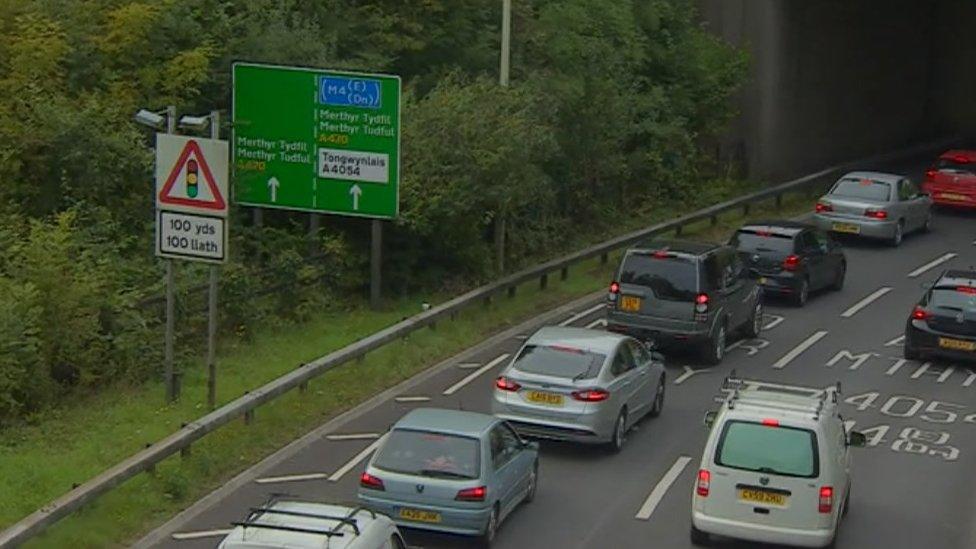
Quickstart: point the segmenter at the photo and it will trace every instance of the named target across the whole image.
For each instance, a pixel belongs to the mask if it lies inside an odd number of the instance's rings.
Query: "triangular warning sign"
[[[221,211],[226,209],[226,203],[215,180],[208,164],[196,140],[189,140],[178,157],[173,169],[161,189],[158,196],[159,202],[166,204],[172,204]]]

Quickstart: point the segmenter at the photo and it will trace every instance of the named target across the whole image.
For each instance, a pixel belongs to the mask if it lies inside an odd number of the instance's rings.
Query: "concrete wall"
[[[895,148],[951,128],[976,128],[975,86],[976,58],[969,53],[976,44],[976,1],[965,0],[700,0],[700,13],[707,27],[733,44],[745,47],[753,58],[751,79],[738,98],[741,114],[722,143],[726,155],[741,158],[749,175],[779,180],[836,162]],[[964,117],[958,110],[966,105]]]

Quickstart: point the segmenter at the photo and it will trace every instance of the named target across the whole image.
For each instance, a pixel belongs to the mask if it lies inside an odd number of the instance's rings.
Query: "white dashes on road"
[[[689,456],[680,456],[672,466],[665,474],[653,489],[635,516],[639,520],[648,520],[662,499],[684,469],[691,460]]]
[[[777,326],[785,320],[785,317],[778,315],[768,313],[764,313],[763,317],[766,322],[762,327],[762,330],[769,330]]]
[[[607,323],[606,319],[598,319],[586,325],[587,330],[588,329],[592,329],[598,327],[604,327],[608,324]]]
[[[333,441],[360,440],[373,440],[379,438],[380,434],[376,433],[352,433],[348,434],[334,434],[326,435],[326,439]]]
[[[480,363],[474,362],[471,362],[467,363],[460,363],[456,366],[460,369],[468,370],[473,369],[479,368],[481,366]]]
[[[308,473],[304,474],[299,474],[260,478],[256,479],[255,482],[259,484],[268,484],[290,482],[294,482],[325,479],[330,476],[326,473]]]
[[[358,464],[376,450],[382,439],[373,442],[339,469],[327,478],[331,482],[337,482],[347,473]]]
[[[460,381],[450,387],[443,392],[444,395],[451,395],[484,373],[506,360],[510,355],[506,353],[497,357],[488,363],[473,372]]]
[[[890,292],[893,289],[889,287],[881,287],[853,305],[841,314],[842,317],[849,318],[853,316],[879,298]]]
[[[955,253],[947,253],[923,265],[906,275],[910,278],[914,278],[931,269],[939,265],[952,259],[958,255]]]
[[[213,530],[190,532],[181,532],[173,533],[171,537],[175,540],[192,540],[212,537],[225,536],[231,533],[232,529],[218,529]]]
[[[827,335],[828,331],[817,331],[786,354],[771,366],[776,369],[782,369],[792,361]]]
[[[700,373],[706,373],[710,371],[709,369],[705,368],[706,369],[695,370],[685,364],[683,367],[683,373],[674,380],[674,385],[679,385],[694,375]]]
[[[406,403],[421,402],[428,402],[431,400],[430,397],[424,396],[399,396],[394,398],[396,402]]]
[[[559,326],[567,326],[605,307],[605,304],[601,303],[586,310],[576,314],[559,323]]]

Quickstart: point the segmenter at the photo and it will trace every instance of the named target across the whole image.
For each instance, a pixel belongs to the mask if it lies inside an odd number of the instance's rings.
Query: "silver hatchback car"
[[[840,178],[833,186],[828,193],[819,199],[816,205],[814,218],[817,225],[824,230],[887,240],[893,246],[900,245],[905,234],[917,230],[930,230],[932,221],[931,199],[910,180],[904,176],[877,172],[851,172]]]
[[[663,407],[666,386],[663,357],[650,351],[636,339],[617,333],[575,328],[544,327],[530,337],[512,362],[497,379],[492,404],[492,414],[508,421],[522,436],[590,443],[608,443],[612,450],[620,451],[626,431],[645,415],[658,416]]]

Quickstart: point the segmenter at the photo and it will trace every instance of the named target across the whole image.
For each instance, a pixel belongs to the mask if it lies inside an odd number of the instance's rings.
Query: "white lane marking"
[[[669,489],[691,460],[689,456],[680,456],[672,466],[665,474],[653,489],[635,516],[636,519],[643,520],[648,520]]]
[[[905,337],[904,335],[901,335],[885,343],[884,347],[902,345],[903,341],[904,341]]]
[[[976,382],[976,372],[971,372],[963,383],[964,388],[965,387],[969,387],[975,380]]]
[[[736,349],[741,349],[746,350],[748,356],[752,356],[756,354],[761,350],[769,346],[771,342],[762,338],[740,340],[726,347],[726,352]]]
[[[891,291],[892,287],[882,287],[877,290],[856,303],[840,315],[845,318],[850,318],[861,310],[869,305],[874,301]]]
[[[190,540],[221,536],[225,536],[231,533],[232,529],[218,529],[213,530],[190,532],[181,532],[173,533],[171,537],[175,540]]]
[[[898,358],[894,364],[885,372],[886,375],[891,376],[895,374],[904,364],[908,362],[905,358]]]
[[[958,255],[955,253],[947,253],[923,265],[906,275],[910,278],[914,278],[920,275],[926,271],[943,263],[952,259]]]
[[[287,482],[291,482],[326,479],[330,475],[326,473],[309,473],[305,474],[288,475],[273,477],[258,478],[254,481],[259,484],[266,484]]]
[[[587,330],[588,329],[592,329],[598,326],[605,327],[607,323],[606,319],[598,319],[586,325]]]
[[[696,374],[702,373],[706,373],[710,370],[706,368],[698,370],[695,370],[686,365],[683,366],[684,371],[681,375],[674,380],[674,384],[677,385],[681,384],[689,378]]]
[[[399,396],[394,398],[396,402],[403,402],[407,403],[414,402],[427,402],[431,400],[430,397],[424,396]]]
[[[521,334],[523,335],[519,335],[515,336],[515,339],[523,341],[528,339],[530,336],[531,335]]]
[[[381,442],[382,438],[373,442],[339,469],[334,472],[328,479],[331,482],[336,482],[342,478],[347,473],[359,463],[373,452],[374,452]]]
[[[772,329],[784,321],[785,317],[778,315],[768,313],[764,313],[764,320],[767,318],[771,318],[773,319],[762,327],[763,331]]]
[[[817,331],[810,336],[778,360],[778,361],[771,366],[776,369],[782,369],[797,357],[819,341],[821,339],[829,333],[826,331]]]
[[[505,360],[510,356],[506,353],[497,357],[450,387],[443,392],[444,395],[451,395],[481,375]]]
[[[563,321],[559,323],[559,326],[567,326],[605,307],[605,303],[601,303],[591,308],[576,314]]]
[[[474,362],[470,362],[472,363],[458,363],[457,368],[466,370],[473,369],[480,367],[480,363]]]
[[[326,439],[333,441],[362,440],[373,440],[380,437],[380,433],[351,433],[349,434],[334,434],[326,435]]]

